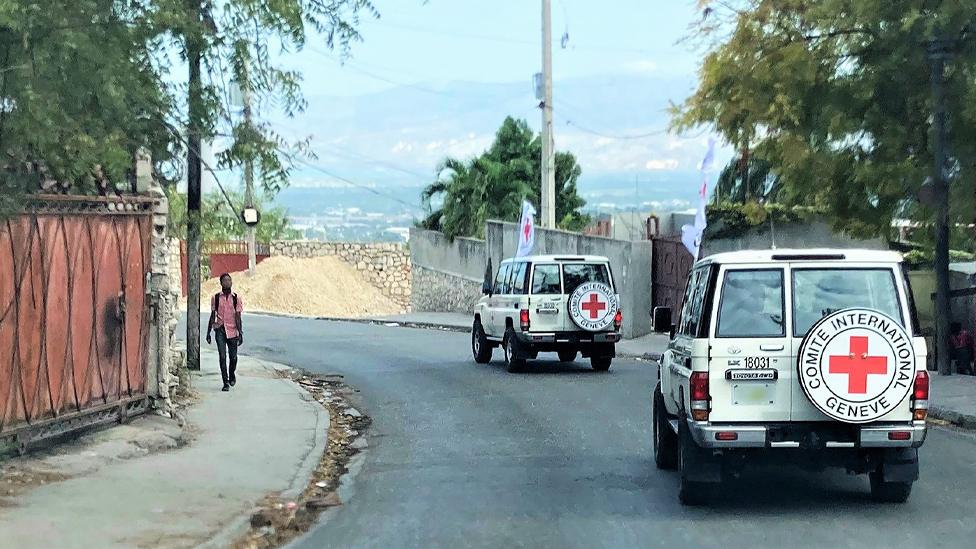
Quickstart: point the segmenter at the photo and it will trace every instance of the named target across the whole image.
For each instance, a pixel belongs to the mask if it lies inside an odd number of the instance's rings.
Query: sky
[[[303,73],[307,110],[290,119],[272,111],[260,113],[282,134],[293,139],[308,138],[317,158],[295,169],[292,186],[317,187],[360,185],[378,189],[421,186],[433,179],[437,164],[446,156],[466,158],[485,150],[506,115],[524,118],[537,130],[542,115],[534,95],[533,74],[541,70],[541,1],[533,0],[375,0],[380,19],[364,18],[359,26],[363,41],[354,44],[347,60],[327,49],[320,38],[311,37],[303,51],[278,55],[280,64]],[[603,201],[617,191],[618,201],[631,200],[638,184],[641,202],[694,197],[697,187],[696,166],[706,151],[707,135],[701,131],[689,136],[666,135],[669,103],[682,101],[694,88],[700,54],[681,41],[700,14],[693,0],[552,0],[555,147],[575,153],[584,172],[580,182],[584,197]],[[722,149],[715,164],[721,168],[731,153]]]

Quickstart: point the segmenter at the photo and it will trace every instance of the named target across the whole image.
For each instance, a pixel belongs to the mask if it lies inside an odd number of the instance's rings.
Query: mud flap
[[[917,449],[913,448],[886,449],[882,456],[882,462],[879,468],[882,477],[885,482],[913,482],[919,478],[918,456]]]
[[[680,474],[688,481],[698,483],[718,483],[722,481],[722,463],[720,457],[714,456],[711,450],[699,447],[693,440],[686,423],[682,422],[679,426],[679,436],[682,465]]]

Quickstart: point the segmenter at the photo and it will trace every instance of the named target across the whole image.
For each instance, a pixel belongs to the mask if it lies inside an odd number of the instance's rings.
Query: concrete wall
[[[486,245],[484,240],[465,238],[457,238],[452,242],[441,233],[417,228],[410,228],[410,258],[412,266],[412,287],[411,306],[414,311],[471,312],[475,304],[481,296],[481,286],[485,276],[487,262]]]
[[[632,338],[650,333],[651,287],[650,278],[651,256],[651,241],[624,241],[563,231],[537,228],[534,254],[581,254],[605,256],[609,258],[624,314],[623,337]],[[517,224],[493,221],[488,221],[486,229],[486,244],[493,267],[497,268],[500,261],[514,255],[517,247]]]
[[[409,252],[403,244],[385,243],[355,243],[312,241],[276,241],[271,243],[271,255],[298,258],[333,256],[340,258],[357,269],[369,283],[376,287],[395,302],[406,308],[410,306],[412,289],[411,278],[411,264]]]
[[[889,249],[885,239],[860,240],[835,232],[828,223],[817,221],[807,223],[797,224],[776,224],[772,229],[769,224],[750,229],[740,236],[732,238],[715,239],[709,237],[709,233],[715,231],[718,227],[707,228],[701,252],[701,257],[723,252],[753,249],[772,249],[774,239],[776,248],[836,248]]]

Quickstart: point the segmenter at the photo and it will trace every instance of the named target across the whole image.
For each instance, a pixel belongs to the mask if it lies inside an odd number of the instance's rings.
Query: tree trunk
[[[949,267],[949,194],[945,171],[946,161],[945,145],[947,117],[944,90],[944,69],[946,52],[936,50],[932,55],[932,83],[934,116],[933,121],[935,167],[933,175],[934,191],[936,202],[936,231],[934,265],[936,277],[935,321],[936,335],[936,353],[938,370],[941,375],[951,375],[951,349],[949,339],[951,313]]]
[[[189,72],[188,79],[188,106],[187,173],[187,245],[188,287],[186,329],[187,365],[190,370],[200,370],[201,232],[201,160],[200,155],[203,108],[201,73],[202,44],[199,33],[200,9],[200,0],[186,0],[190,18],[194,27],[186,36],[186,48]]]

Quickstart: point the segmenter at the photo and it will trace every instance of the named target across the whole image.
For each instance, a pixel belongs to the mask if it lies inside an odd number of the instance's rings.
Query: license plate
[[[773,384],[765,383],[744,383],[740,384],[734,384],[731,390],[733,405],[762,405],[766,406],[774,404],[774,396]]]
[[[536,312],[540,314],[557,314],[559,310],[556,303],[542,303],[537,306]]]
[[[778,371],[774,369],[731,369],[726,371],[725,379],[732,381],[765,381],[776,380],[778,376]]]

